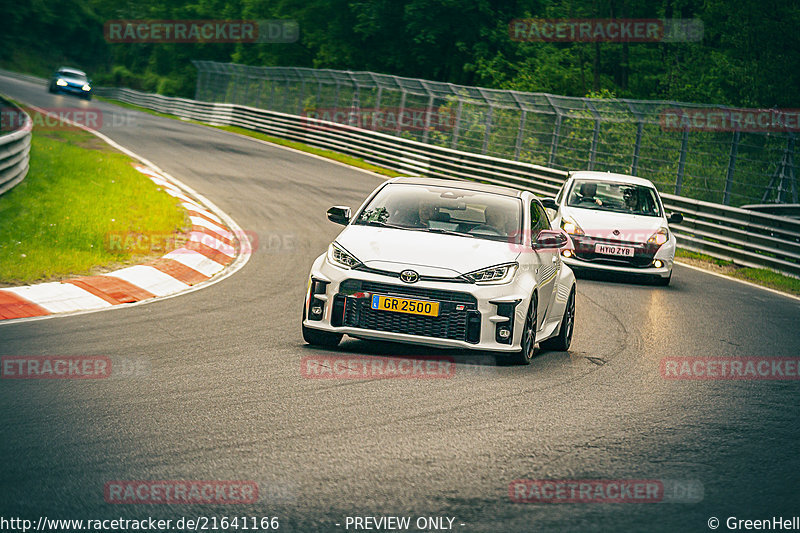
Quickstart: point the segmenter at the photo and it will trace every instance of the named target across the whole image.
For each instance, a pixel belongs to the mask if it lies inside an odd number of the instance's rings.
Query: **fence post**
[[[599,140],[600,120],[600,116],[595,107],[590,100],[585,100],[585,103],[591,112],[594,118],[594,125],[592,141],[590,149],[590,158],[588,168],[588,170],[594,170],[596,160],[597,148]]]
[[[399,111],[397,115],[397,124],[396,131],[398,135],[399,135],[402,122],[402,118],[405,111],[406,97],[407,94],[405,90],[401,88],[402,91],[401,96],[401,100],[400,107]]]
[[[485,131],[482,146],[482,151],[481,153],[485,155],[487,153],[488,149],[489,136],[491,132],[492,123],[493,115],[493,106],[489,105],[489,107],[485,116],[486,117],[485,124]]]
[[[777,189],[776,203],[784,203],[784,192],[791,192],[792,203],[798,203],[798,193],[796,184],[793,157],[795,144],[795,138],[793,133],[789,131],[788,136],[787,145],[784,150],[782,158],[763,194],[762,203],[767,203],[770,195],[771,191]]]
[[[554,125],[554,130],[551,139],[550,153],[548,159],[548,166],[553,167],[555,163],[555,157],[556,157],[562,121],[562,112],[553,102],[549,94],[544,94],[549,104],[556,114],[556,119]]]
[[[378,85],[378,89],[376,97],[375,112],[374,110],[375,115],[373,116],[371,121],[372,123],[372,130],[376,132],[377,126],[377,119],[380,115],[380,107],[382,95],[382,86]]]
[[[740,130],[733,131],[733,136],[731,144],[728,169],[727,168],[725,187],[723,197],[723,204],[728,205],[730,204],[730,196],[735,168],[735,164],[738,151],[738,147],[740,136]]]
[[[269,109],[275,111],[275,83],[274,78],[270,77],[270,105]]]
[[[640,149],[643,130],[643,121],[637,121],[637,130],[632,164],[631,171],[631,175],[637,175],[639,159],[640,155]]]
[[[685,126],[683,132],[681,149],[676,179],[675,190],[675,195],[681,195],[682,189],[682,184],[684,173],[686,154],[688,146],[688,126]]]
[[[429,132],[431,115],[434,99],[433,93],[430,93],[426,110],[426,114],[422,143],[429,143]]]
[[[283,101],[281,111],[285,112],[288,111],[289,86],[289,80],[288,76],[285,76],[285,85],[284,90]]]
[[[261,108],[261,95],[264,83],[264,78],[260,77],[257,79],[259,80],[257,86],[258,91],[257,91],[255,107],[260,108]]]
[[[452,150],[457,148],[458,140],[460,129],[460,125],[462,110],[462,102],[461,98],[457,96],[458,101],[452,139],[451,146]]]
[[[523,137],[527,114],[526,110],[522,110],[519,125],[518,131],[516,139],[515,146],[514,160],[519,161],[522,143],[522,137]]]
[[[642,138],[644,121],[642,117],[629,100],[624,100],[637,122],[637,128],[634,148],[630,174],[635,176],[637,174],[640,155],[641,142]]]
[[[301,81],[300,95],[298,100],[297,115],[303,115],[304,108],[305,88],[306,84],[305,82],[305,78],[301,73],[300,75],[296,68],[295,71],[299,76]]]

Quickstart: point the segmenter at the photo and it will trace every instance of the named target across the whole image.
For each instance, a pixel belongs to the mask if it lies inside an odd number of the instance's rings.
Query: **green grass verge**
[[[736,267],[732,262],[719,259],[704,254],[678,249],[675,257],[694,260],[693,264],[700,266],[704,263],[721,267],[720,271],[730,276],[793,294],[800,295],[800,280],[765,269],[745,268]],[[403,175],[394,171],[366,163],[364,160],[335,152],[316,148],[304,144],[275,137],[234,126],[215,126],[195,121],[189,121],[198,124],[213,127],[259,139],[331,159],[353,166],[391,177]],[[139,106],[112,99],[97,97],[96,98],[119,106],[144,112],[154,115],[167,118],[178,119],[176,116],[158,112]]]
[[[129,157],[113,150],[93,135],[77,129],[44,130],[34,129],[31,150],[30,170],[24,181],[0,197],[0,284],[9,286],[95,273],[163,254],[164,250],[153,250],[121,245],[113,245],[111,238],[139,234],[164,236],[181,234],[188,226],[184,211],[177,200],[158,189],[152,181],[132,167]]]
[[[224,126],[212,125],[196,121],[189,120],[189,122],[219,129],[247,136],[312,154],[383,175],[391,177],[397,177],[405,174],[368,163],[362,159],[350,156],[333,151],[313,147],[302,143],[279,138],[262,133],[235,126]],[[168,118],[183,120],[173,115],[157,112],[140,106],[102,97],[95,97],[96,99],[131,109],[148,113],[157,116]]]
[[[704,263],[712,270],[729,276],[788,293],[800,296],[800,279],[781,274],[768,269],[744,267],[737,267],[733,262],[715,258],[704,254],[678,248],[676,252],[676,259],[687,259],[690,264],[702,267]]]

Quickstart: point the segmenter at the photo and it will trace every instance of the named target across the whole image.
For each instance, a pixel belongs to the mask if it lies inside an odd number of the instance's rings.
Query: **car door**
[[[561,262],[558,249],[538,249],[534,248],[534,252],[537,256],[538,262],[538,274],[537,278],[539,307],[537,311],[540,326],[544,326],[548,319],[548,312],[552,305],[555,291],[555,284],[559,274]],[[540,231],[550,229],[550,222],[544,208],[535,200],[530,201],[531,238],[534,243]]]

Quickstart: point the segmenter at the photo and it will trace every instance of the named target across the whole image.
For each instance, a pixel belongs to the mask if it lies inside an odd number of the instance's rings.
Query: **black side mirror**
[[[558,205],[555,200],[554,198],[543,198],[545,199],[541,199],[541,204],[542,202],[543,207],[547,209],[558,210]]]
[[[568,245],[569,239],[563,231],[547,230],[541,230],[532,244],[533,249],[561,249]]]
[[[669,216],[668,220],[668,224],[679,224],[683,222],[684,218],[682,214],[680,213],[673,213]]]
[[[330,208],[327,212],[327,218],[331,221],[338,224],[345,225],[349,223],[351,215],[351,211],[350,207],[342,206],[335,206]]]

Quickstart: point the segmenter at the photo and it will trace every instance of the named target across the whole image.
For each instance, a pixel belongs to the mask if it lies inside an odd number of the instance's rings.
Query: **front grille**
[[[361,281],[357,280],[347,280],[341,284],[341,292],[346,295],[360,292],[407,297],[416,297],[440,302],[439,317],[430,317],[387,311],[373,310],[370,305],[371,297],[346,297],[344,306],[343,321],[344,326],[422,336],[465,341],[475,343],[479,342],[480,326],[480,314],[477,310],[477,301],[471,294]],[[457,310],[456,305],[464,308]]]
[[[654,244],[640,243],[582,236],[580,237],[572,235],[572,239],[575,246],[574,255],[579,259],[596,263],[609,265],[644,268],[651,266],[657,251],[659,247]],[[634,248],[634,255],[631,257],[613,256],[595,253],[595,243],[630,247]]]

